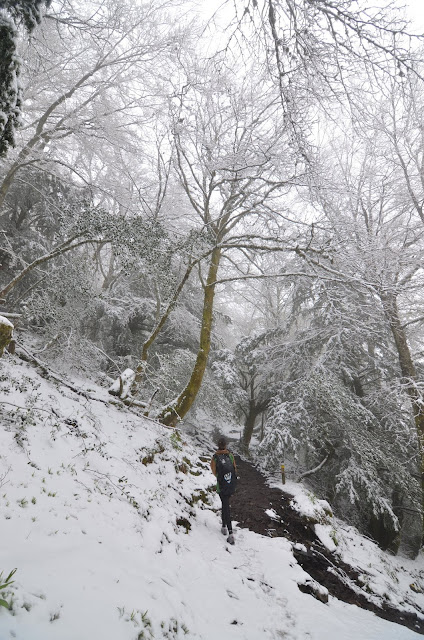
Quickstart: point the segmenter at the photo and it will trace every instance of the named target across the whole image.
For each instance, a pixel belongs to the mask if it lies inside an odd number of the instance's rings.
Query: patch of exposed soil
[[[424,623],[416,614],[399,611],[382,598],[380,607],[369,600],[360,582],[357,570],[342,561],[322,544],[314,532],[313,527],[297,512],[290,505],[291,497],[278,489],[269,487],[264,477],[251,463],[236,456],[237,467],[241,480],[231,502],[232,519],[238,522],[240,527],[244,527],[262,535],[273,537],[285,537],[294,543],[299,543],[306,547],[306,552],[292,549],[297,561],[314,580],[326,588],[331,595],[347,603],[372,611],[380,617],[407,627],[419,634],[424,634]],[[271,519],[264,511],[273,509],[281,521]]]

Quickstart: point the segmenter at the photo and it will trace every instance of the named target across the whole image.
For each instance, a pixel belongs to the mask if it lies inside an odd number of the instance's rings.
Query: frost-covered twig
[[[4,405],[8,405],[18,409],[29,411],[30,410],[41,411],[49,413],[51,413],[57,416],[57,414],[52,410],[50,410],[38,407],[32,406],[28,407],[17,405],[13,403],[5,401],[0,400],[0,404]]]
[[[84,245],[97,243],[106,241],[93,238],[83,239],[85,240],[79,240],[81,234],[76,234],[48,253],[38,258],[29,264],[8,283],[0,292],[0,297],[5,298],[11,290],[17,284],[31,271],[40,265],[54,258],[62,255],[67,252]]]
[[[11,467],[10,467],[1,475],[0,476],[0,488],[1,488],[10,481],[6,480],[5,480],[11,469]]]
[[[159,391],[159,388],[157,388],[153,393],[148,401],[146,406],[146,410],[144,414],[144,416],[148,416],[149,413],[154,399],[156,395]]]

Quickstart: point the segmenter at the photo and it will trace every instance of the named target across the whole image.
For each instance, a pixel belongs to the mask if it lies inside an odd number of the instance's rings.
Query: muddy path
[[[309,524],[294,510],[290,507],[291,496],[276,488],[269,487],[263,475],[250,463],[236,456],[237,467],[241,479],[236,492],[231,501],[232,519],[238,522],[239,527],[244,527],[259,534],[274,537],[284,536],[293,543],[301,543],[307,550],[293,550],[296,560],[313,579],[328,590],[329,594],[345,602],[372,611],[380,617],[409,628],[419,634],[424,635],[424,623],[416,614],[401,612],[381,599],[381,607],[368,600],[358,579],[359,575],[355,569],[327,550],[314,533],[313,526]],[[280,520],[273,520],[264,512],[273,508]],[[302,591],[309,592],[307,588],[300,587]]]

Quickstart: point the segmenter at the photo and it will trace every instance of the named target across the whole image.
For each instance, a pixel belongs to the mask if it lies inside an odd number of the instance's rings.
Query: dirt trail
[[[315,581],[327,588],[329,593],[340,600],[374,612],[378,616],[407,627],[419,634],[424,634],[424,623],[415,614],[401,612],[382,600],[380,607],[368,600],[358,579],[359,575],[355,569],[343,562],[335,555],[329,552],[319,540],[310,525],[295,511],[290,506],[291,497],[278,489],[269,487],[263,475],[250,463],[236,456],[238,471],[241,478],[236,494],[232,497],[232,517],[239,525],[257,533],[274,537],[284,536],[290,541],[303,544],[306,548],[307,552],[293,550],[298,563]],[[272,520],[264,511],[272,508],[280,518],[281,522]]]

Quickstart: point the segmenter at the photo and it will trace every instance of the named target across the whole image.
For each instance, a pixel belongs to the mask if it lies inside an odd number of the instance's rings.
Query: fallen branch
[[[0,292],[0,297],[3,298],[7,297],[8,293],[31,271],[40,265],[54,258],[62,255],[65,253],[74,249],[90,243],[103,243],[108,241],[93,238],[78,240],[80,233],[67,240],[47,254],[39,257],[29,264],[6,285]]]
[[[309,476],[312,475],[320,470],[326,463],[330,457],[331,453],[328,453],[327,455],[322,461],[319,465],[312,469],[301,474],[297,480],[299,484],[304,478]]]
[[[48,343],[47,342],[43,348],[36,351],[33,353],[39,354],[44,352],[45,351],[59,338],[60,334],[58,332]]]
[[[92,399],[98,400],[106,404],[109,404],[107,402],[94,397],[89,395],[85,390],[79,389],[73,385],[69,383],[56,373],[49,369],[48,365],[36,357],[32,354],[21,344],[17,342],[17,347],[22,350],[25,354],[19,353],[17,354],[20,358],[27,361],[31,361],[41,368],[42,372],[48,377],[53,379],[70,389],[77,394],[83,396],[87,399]]]
[[[121,398],[120,398],[123,403],[124,404],[129,407],[135,406],[144,409],[146,409],[147,405],[146,403],[139,401],[136,400],[131,397],[127,397],[123,399]]]
[[[157,425],[168,428],[167,425],[163,425],[159,421],[144,415],[132,408],[133,405],[145,410],[147,404],[130,402],[126,403],[120,399],[112,400],[105,400],[91,395],[85,391],[76,387],[65,380],[60,376],[49,368],[47,364],[37,358],[26,349],[20,343],[16,345],[25,353],[17,353],[18,357],[23,360],[35,363],[42,371],[46,376],[55,380],[75,393],[82,396],[87,399],[103,403],[108,406],[112,404],[126,407],[128,411],[134,413],[137,417],[141,417],[152,422]]]

